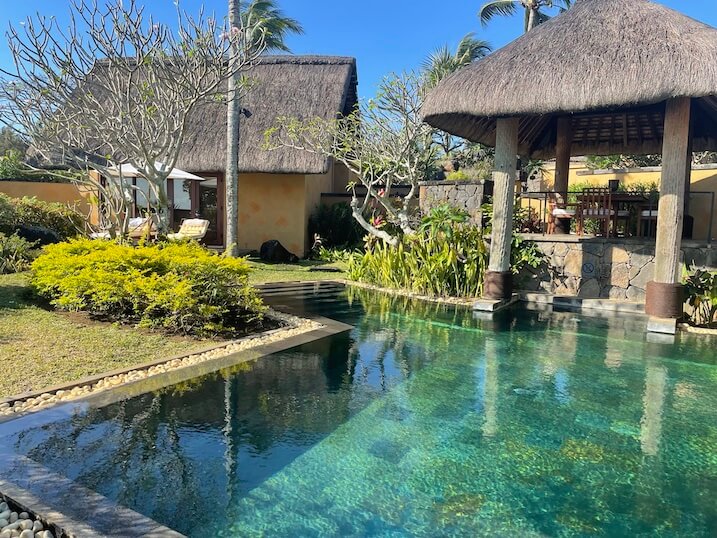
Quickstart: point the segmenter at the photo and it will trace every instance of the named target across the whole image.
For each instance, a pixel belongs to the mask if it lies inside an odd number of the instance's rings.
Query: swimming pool
[[[306,311],[353,325],[354,329],[250,362],[108,405],[86,407],[67,417],[8,434],[1,444],[121,504],[189,536],[572,536],[584,535],[629,536],[655,532],[663,536],[713,536],[717,534],[717,355],[714,340],[683,336],[675,345],[646,341],[645,320],[511,309],[491,320],[477,319],[469,309],[406,300],[360,289],[325,284],[288,287],[267,296],[272,303],[297,312]]]

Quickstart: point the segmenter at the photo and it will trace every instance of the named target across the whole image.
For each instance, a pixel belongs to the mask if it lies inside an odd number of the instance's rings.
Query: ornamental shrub
[[[16,235],[7,236],[4,234],[0,233],[0,274],[7,274],[25,271],[29,268],[31,263],[35,258],[37,254],[37,250],[35,250],[35,243],[29,242],[22,238]]]
[[[81,215],[71,208],[61,203],[43,201],[34,197],[12,198],[0,192],[0,232],[7,234],[12,234],[22,226],[47,229],[64,239],[76,236],[83,225],[83,219]]]
[[[265,309],[255,290],[248,283],[249,267],[245,259],[228,258],[210,252],[196,243],[176,243],[134,247],[100,240],[78,239],[46,247],[44,252],[32,265],[31,283],[37,293],[59,309],[73,311],[84,311],[95,317],[181,334],[200,336],[231,335],[243,332],[261,320]]]
[[[417,234],[410,236],[402,236],[398,245],[394,247],[382,242],[375,243],[363,254],[355,254],[349,259],[348,274],[350,279],[390,288],[398,288],[432,296],[455,296],[472,297],[481,295],[484,277],[488,261],[488,253],[481,229],[466,223],[467,214],[441,205],[424,218]]]

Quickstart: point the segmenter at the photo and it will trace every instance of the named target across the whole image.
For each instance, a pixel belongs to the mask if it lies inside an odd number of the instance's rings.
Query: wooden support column
[[[515,198],[515,188],[517,173],[516,167],[518,148],[519,118],[502,118],[497,120],[495,162],[493,174],[494,188],[492,230],[489,267],[484,284],[484,294],[487,298],[497,300],[510,299],[512,295],[512,276],[510,266],[511,243],[512,237],[512,226]]]
[[[564,208],[568,198],[569,178],[570,162],[572,142],[572,118],[569,116],[564,116],[557,119],[556,153],[555,176],[554,184],[555,200],[556,206],[560,208]],[[570,230],[571,218],[556,218],[553,214],[548,217],[554,220],[554,233],[561,234],[569,234]]]
[[[567,200],[567,196],[569,184],[569,175],[572,139],[572,118],[568,116],[558,118],[557,123],[556,156],[554,191],[558,196],[558,202],[563,203]]]
[[[690,114],[691,102],[690,98],[676,98],[668,101],[666,105],[663,146],[663,161],[658,212],[654,281],[647,284],[646,313],[651,316],[659,318],[674,319],[681,317],[683,310],[683,294],[680,282],[681,270],[681,242],[683,227],[686,169],[690,161]]]

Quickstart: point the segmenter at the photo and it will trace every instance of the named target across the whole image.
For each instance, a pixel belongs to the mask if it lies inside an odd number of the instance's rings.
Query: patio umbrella
[[[142,172],[128,162],[117,167],[110,168],[110,173],[117,176],[121,175],[127,177],[143,177]],[[173,168],[168,176],[168,179],[199,181],[206,181],[206,179],[176,168]],[[158,170],[164,168],[163,164],[159,162],[155,162],[155,166]]]

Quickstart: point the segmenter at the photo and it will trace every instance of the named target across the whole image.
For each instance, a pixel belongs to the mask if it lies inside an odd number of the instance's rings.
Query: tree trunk
[[[238,98],[239,73],[235,73],[229,78],[227,97],[228,102],[227,123],[227,153],[225,197],[226,217],[226,231],[225,238],[227,255],[237,257],[239,248],[238,239],[239,201],[238,196],[238,170],[241,104]],[[229,11],[230,37],[233,41],[231,49],[230,64],[230,69],[234,71],[239,60],[239,47],[234,38],[232,29],[240,26],[240,0],[229,0]]]
[[[537,17],[537,7],[530,7],[529,10],[529,15],[527,29],[528,32],[534,28],[536,26],[538,18]]]

